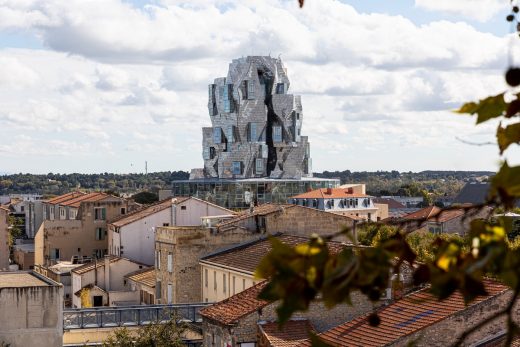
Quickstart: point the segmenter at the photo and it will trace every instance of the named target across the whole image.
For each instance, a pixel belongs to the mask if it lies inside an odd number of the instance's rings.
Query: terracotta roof
[[[105,263],[105,259],[101,258],[103,259],[98,259],[97,261],[93,261],[78,267],[70,271],[78,274],[82,274],[90,271],[94,269],[95,266],[97,268],[104,267]],[[109,257],[111,263],[117,262],[121,260],[125,260],[138,264],[141,264],[132,260],[112,255],[108,255],[107,257]]]
[[[258,325],[261,333],[269,343],[269,346],[276,347],[291,347],[296,346],[303,342],[309,338],[309,332],[314,331],[314,329],[309,321],[305,319],[299,320],[291,320],[285,323],[281,330],[278,329],[278,323],[274,322],[265,323],[261,323]]]
[[[109,224],[119,227],[127,225],[144,218],[169,208],[172,206],[172,198],[168,198],[158,202],[151,205],[146,206],[130,213],[122,215]],[[177,198],[183,201],[190,199],[188,198]]]
[[[248,209],[243,211],[239,213],[233,218],[220,223],[216,226],[220,227],[234,224],[242,220],[244,220],[256,215],[260,216],[264,216],[269,214],[281,212],[285,209],[293,208],[297,205],[287,204],[272,204],[269,203],[255,206],[253,212]]]
[[[387,204],[389,209],[399,209],[406,208],[406,206],[399,202],[393,199],[389,198],[382,198],[377,197],[373,198],[373,200],[374,203],[383,204]]]
[[[348,198],[365,197],[369,197],[369,195],[363,194],[358,194],[352,193],[351,194],[352,190],[348,188],[322,188],[294,196],[290,198],[303,199],[310,199],[315,198],[319,199],[340,198]]]
[[[66,201],[71,200],[83,195],[87,194],[79,191],[76,191],[65,194],[49,199],[42,201],[51,204],[58,204]]]
[[[259,300],[257,296],[267,283],[267,281],[263,281],[241,292],[215,304],[198,311],[200,315],[225,325],[233,325],[241,318],[262,308],[268,305],[270,303],[263,300]]]
[[[320,338],[333,346],[384,346],[392,343],[403,337],[414,333],[479,303],[508,290],[508,287],[497,282],[488,280],[484,282],[488,295],[479,297],[466,307],[462,296],[458,291],[445,300],[439,301],[432,294],[428,293],[428,288],[413,293],[400,300],[382,308],[377,312],[382,322],[376,327],[369,326],[368,315],[362,316],[319,334]],[[310,341],[307,341],[300,346],[311,346]]]
[[[137,283],[147,286],[151,288],[155,288],[156,281],[156,277],[155,270],[153,267],[146,269],[142,269],[126,275],[124,277]]]
[[[223,251],[216,252],[201,258],[201,263],[210,263],[219,266],[229,267],[252,274],[253,274],[262,259],[272,248],[270,241],[266,238],[249,242],[227,249]],[[292,246],[308,242],[310,238],[290,235],[278,235],[277,238],[283,243]],[[344,243],[330,241],[328,243],[329,251],[334,254],[338,253],[346,247]]]
[[[435,206],[430,206],[415,212],[402,217],[402,219],[409,220],[425,220],[442,223],[461,216],[464,215],[465,211],[464,209],[453,209],[443,210]]]
[[[63,202],[64,203],[59,203],[59,205],[73,207],[78,208],[82,202],[94,202],[102,200],[112,196],[105,193],[99,192],[92,192],[94,193],[89,193],[83,196],[81,196],[71,200]]]

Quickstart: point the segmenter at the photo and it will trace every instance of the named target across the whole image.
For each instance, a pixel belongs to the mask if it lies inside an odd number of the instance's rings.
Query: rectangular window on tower
[[[273,141],[276,142],[282,142],[282,127],[280,126],[273,126]]]
[[[284,83],[278,83],[277,86],[276,90],[276,94],[284,94],[285,92],[285,90]]]
[[[231,125],[227,127],[226,132],[226,137],[229,143],[235,142],[234,139],[234,126]]]
[[[249,123],[249,129],[248,138],[249,142],[255,142],[258,140],[257,129],[257,124],[255,123]]]
[[[203,159],[205,160],[209,160],[210,158],[210,148],[208,147],[203,147]]]
[[[240,161],[234,161],[232,164],[232,173],[235,175],[240,175],[242,170],[242,166]]]
[[[255,164],[255,170],[257,174],[262,174],[264,171],[264,160],[262,159],[258,159],[257,157]]]
[[[219,144],[222,143],[222,132],[220,127],[214,127],[213,130],[213,141],[215,144]]]
[[[254,81],[247,81],[247,98],[250,99],[254,99],[255,97],[255,88]]]
[[[224,100],[224,112],[229,113],[231,112],[231,101],[229,100]]]

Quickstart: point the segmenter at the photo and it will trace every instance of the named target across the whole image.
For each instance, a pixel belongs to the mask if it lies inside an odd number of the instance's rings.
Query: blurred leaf
[[[508,126],[504,128],[499,125],[496,136],[497,136],[498,146],[499,144],[500,154],[501,154],[512,144],[516,143],[520,143],[520,123],[516,123]]]
[[[310,340],[313,347],[331,347],[333,346],[326,343],[326,342],[322,340],[319,336],[312,332],[310,332],[309,335]]]
[[[495,96],[490,96],[484,99],[478,101],[478,103],[472,102],[464,104],[460,109],[455,112],[462,113],[477,114],[477,124],[484,122],[490,119],[502,116],[505,112],[508,104],[504,100],[504,92]]]
[[[499,198],[499,202],[503,204],[506,209],[514,207],[516,199],[520,197],[520,166],[510,167],[506,160],[497,174],[491,179],[491,186],[489,194],[489,199],[494,199]]]

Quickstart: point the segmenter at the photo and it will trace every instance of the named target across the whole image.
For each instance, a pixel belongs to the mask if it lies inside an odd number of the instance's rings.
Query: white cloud
[[[59,145],[78,151],[78,162],[69,165],[88,165],[88,171],[107,164],[118,170],[129,170],[129,163],[157,160],[162,170],[201,167],[201,127],[210,125],[207,107],[207,84],[217,77],[225,76],[231,59],[251,54],[282,56],[291,80],[290,92],[301,95],[304,111],[303,135],[309,135],[316,170],[352,168],[334,157],[342,155],[359,168],[419,168],[428,161],[409,162],[397,160],[407,149],[426,157],[431,150],[446,153],[446,162],[456,155],[449,147],[460,148],[454,137],[477,136],[471,118],[452,115],[447,111],[464,102],[506,89],[501,75],[508,39],[481,32],[463,22],[438,21],[419,26],[403,16],[358,13],[352,6],[336,1],[309,1],[301,11],[295,1],[269,0],[204,1],[165,1],[137,9],[118,0],[72,1],[4,1],[0,14],[0,30],[34,32],[48,49],[3,49],[0,59],[0,139],[24,147],[27,159],[41,154],[32,142],[25,147],[17,139],[17,134],[25,134],[60,154]],[[456,158],[458,168],[473,165],[473,158]],[[482,165],[491,169],[497,156],[495,150]],[[14,149],[13,145],[4,145],[2,154]],[[7,171],[19,171],[14,160]],[[67,171],[68,163],[58,163]]]
[[[437,11],[445,13],[454,14],[478,20],[484,22],[489,20],[502,10],[507,8],[509,4],[507,1],[499,0],[415,0],[415,6],[432,11]]]

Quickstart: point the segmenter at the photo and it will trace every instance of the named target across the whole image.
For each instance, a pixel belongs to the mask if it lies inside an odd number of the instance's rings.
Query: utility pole
[[[147,161],[145,161],[145,175],[147,175],[147,170],[148,172],[147,165]]]

